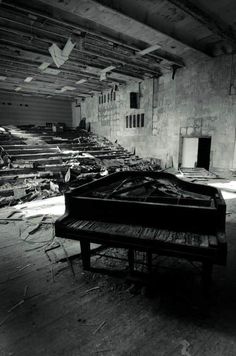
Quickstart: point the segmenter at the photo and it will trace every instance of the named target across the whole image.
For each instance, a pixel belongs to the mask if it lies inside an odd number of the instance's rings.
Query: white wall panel
[[[12,94],[0,94],[0,125],[27,125],[31,124],[38,125],[45,125],[46,122],[61,122],[65,123],[68,127],[72,127],[72,110],[70,101],[57,99],[34,97],[30,97]]]

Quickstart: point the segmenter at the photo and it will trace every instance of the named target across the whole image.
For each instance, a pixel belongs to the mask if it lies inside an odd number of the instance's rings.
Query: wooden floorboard
[[[205,300],[201,293],[199,278],[194,279],[191,273],[177,270],[161,271],[157,273],[155,284],[155,292],[152,298],[144,294],[144,288],[138,285],[135,294],[130,283],[124,280],[83,271],[80,260],[75,260],[73,264],[77,278],[73,277],[67,262],[51,264],[45,254],[43,244],[38,250],[36,244],[21,240],[17,227],[14,223],[0,224],[0,355],[34,356],[39,355],[49,356],[56,355],[77,356],[98,355],[185,356],[236,356],[236,243],[235,239],[236,227],[236,203],[231,203],[230,208],[234,213],[227,218],[227,235],[230,248],[227,267],[215,267],[213,275],[214,281],[210,297]],[[27,286],[26,300],[19,304],[23,298],[24,291]],[[51,270],[53,265],[54,281]],[[34,241],[36,236],[30,236]]]

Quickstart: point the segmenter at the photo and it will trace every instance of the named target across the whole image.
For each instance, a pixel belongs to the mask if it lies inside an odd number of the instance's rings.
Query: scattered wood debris
[[[93,333],[94,335],[105,325],[106,321],[103,321],[94,331]]]
[[[132,154],[116,143],[114,144],[107,139],[88,132],[85,130],[65,130],[65,128],[60,132],[53,132],[52,127],[37,127],[31,126],[11,127],[4,127],[0,137],[0,150],[11,162],[0,166],[0,207],[8,205],[13,205],[39,199],[44,199],[53,196],[63,194],[68,188],[80,185],[92,180],[117,171],[126,170],[153,170],[160,169],[160,161],[152,159],[148,160],[144,160]]]

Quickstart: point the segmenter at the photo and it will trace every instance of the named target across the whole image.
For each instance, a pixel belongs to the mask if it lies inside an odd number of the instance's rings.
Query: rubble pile
[[[1,159],[0,176],[0,207],[6,205],[13,205],[18,203],[60,194],[66,191],[68,188],[80,185],[92,180],[114,172],[125,170],[159,170],[160,168],[158,160],[144,160],[132,154],[116,143],[114,144],[107,139],[86,131],[82,129],[54,132],[50,126],[42,127],[35,127],[31,125],[22,127],[5,127],[0,130],[0,155]]]
[[[52,181],[48,179],[43,179],[35,177],[34,179],[26,179],[22,182],[17,182],[5,183],[0,186],[0,208],[6,205],[10,206],[18,203],[22,203],[26,201],[31,201],[39,198],[43,199],[60,194],[58,185]]]

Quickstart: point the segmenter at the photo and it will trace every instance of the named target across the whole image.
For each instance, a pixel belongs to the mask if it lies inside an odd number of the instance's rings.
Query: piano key
[[[187,235],[186,240],[188,245],[193,246],[194,244],[193,238],[193,234],[187,232],[186,235]]]
[[[79,220],[73,224],[72,227],[72,228],[76,230],[83,229],[85,225],[86,225],[88,221],[86,220]]]
[[[66,220],[64,224],[68,227],[69,227],[77,221],[79,219],[74,218],[70,218]]]
[[[150,238],[153,239],[155,238],[156,229],[154,228],[150,228]]]
[[[185,244],[185,234],[182,232],[176,232],[175,239],[175,243],[181,244]]]
[[[157,240],[160,239],[161,231],[160,229],[156,229],[155,236],[154,238]]]
[[[192,246],[208,247],[209,246],[217,246],[218,244],[217,237],[214,235],[207,235],[185,232],[177,232],[164,229],[151,228],[151,227],[136,225],[113,223],[101,222],[97,221],[85,220],[78,220],[74,217],[70,217],[62,224],[67,228],[76,231],[76,230],[80,231],[82,230],[98,232],[106,234],[107,233],[117,235],[131,236],[135,238],[149,239],[153,239],[180,244],[186,244]]]
[[[209,247],[209,245],[208,236],[204,234],[203,234],[201,235],[200,236],[200,247],[205,247],[205,248]]]
[[[216,247],[218,244],[217,237],[214,235],[209,235],[208,237],[209,245],[212,246]]]
[[[73,228],[77,225],[78,221],[79,220],[74,219],[73,220],[68,223],[70,224],[67,224],[67,228],[71,229],[75,229]]]

